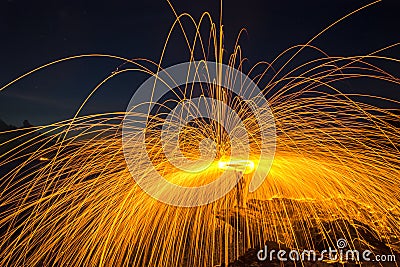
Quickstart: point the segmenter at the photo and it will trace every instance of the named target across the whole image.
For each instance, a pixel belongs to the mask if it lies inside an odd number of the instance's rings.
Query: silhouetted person
[[[237,179],[237,184],[235,188],[236,190],[236,194],[237,206],[239,207],[246,208],[246,203],[248,192],[248,185],[246,180],[242,172],[238,171],[236,171]]]

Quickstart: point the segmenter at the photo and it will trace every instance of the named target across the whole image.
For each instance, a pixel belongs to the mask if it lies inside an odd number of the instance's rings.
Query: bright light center
[[[242,172],[243,174],[247,174],[253,172],[254,170],[254,162],[250,160],[235,160],[225,161],[221,160],[218,162],[218,166],[220,169],[227,170],[233,170]]]

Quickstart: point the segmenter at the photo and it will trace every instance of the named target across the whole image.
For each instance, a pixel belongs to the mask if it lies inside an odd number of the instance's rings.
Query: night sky
[[[133,1],[38,1],[0,0],[0,55],[1,61],[0,84],[3,85],[29,70],[54,60],[73,55],[93,53],[113,54],[127,58],[145,58],[158,61],[166,37],[175,17],[166,1],[161,0]],[[292,45],[306,43],[309,39],[331,23],[350,12],[372,1],[315,0],[293,1],[252,0],[240,1],[226,1],[223,5],[223,21],[225,32],[225,48],[231,52],[238,33],[242,27],[247,28],[247,34],[241,41],[245,55],[252,65],[261,60],[271,61],[282,51]],[[116,60],[94,58],[90,59],[86,58],[67,62],[50,67],[24,79],[0,93],[0,119],[18,126],[25,119],[36,125],[48,123],[70,118],[90,91],[122,63]],[[400,1],[392,0],[383,0],[338,24],[313,43],[332,56],[362,55],[395,43],[400,41],[399,29],[400,25]],[[135,89],[147,76],[131,73],[122,75],[110,81],[88,104],[82,114],[112,111],[124,111]],[[193,0],[189,1],[172,1],[177,13],[188,12],[198,19],[203,11],[209,11],[217,22],[219,18],[219,0]],[[350,84],[367,92],[400,100],[399,87],[382,83],[361,82]],[[174,34],[164,67],[187,60],[184,50],[184,39]],[[400,76],[399,65],[383,63],[379,65],[396,76]],[[397,58],[400,54],[400,48],[395,48],[382,54]]]

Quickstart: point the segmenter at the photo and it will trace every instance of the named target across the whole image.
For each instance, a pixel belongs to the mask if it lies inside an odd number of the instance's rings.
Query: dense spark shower
[[[190,187],[205,185],[215,180],[227,169],[238,176],[239,185],[217,201],[196,207],[178,207],[157,201],[142,190],[135,180],[148,178],[150,170],[141,167],[146,159],[138,155],[131,160],[138,170],[129,170],[125,159],[122,138],[123,121],[129,111],[81,116],[79,112],[93,93],[110,79],[122,73],[139,71],[155,77],[162,68],[162,60],[157,63],[141,59],[127,59],[109,55],[80,55],[52,62],[26,74],[6,85],[1,90],[38,70],[76,58],[108,57],[120,59],[123,65],[94,89],[72,119],[42,126],[13,130],[0,133],[7,140],[0,144],[1,168],[9,169],[0,182],[0,225],[1,229],[0,266],[29,266],[49,265],[72,266],[213,266],[233,261],[249,248],[261,246],[267,241],[273,241],[291,248],[318,249],[321,245],[335,247],[337,238],[346,238],[352,247],[374,248],[365,238],[365,232],[369,232],[396,253],[400,253],[400,150],[399,110],[381,108],[366,100],[376,99],[400,106],[398,100],[342,93],[340,81],[362,78],[381,80],[398,85],[400,79],[380,68],[378,62],[384,60],[398,64],[399,60],[379,55],[395,45],[361,56],[333,57],[312,46],[311,42],[287,49],[271,63],[259,62],[246,73],[261,89],[274,116],[276,133],[276,152],[268,175],[256,192],[246,192],[250,177],[256,167],[263,168],[265,163],[259,162],[260,126],[240,96],[230,95],[216,83],[188,86],[190,92],[200,91],[200,102],[203,95],[211,96],[231,107],[242,121],[249,140],[249,158],[229,158],[233,145],[228,134],[218,121],[202,118],[193,119],[182,128],[177,136],[180,152],[176,159],[200,160],[203,155],[214,155],[214,159],[207,167],[191,166],[196,171],[188,172],[175,167],[164,153],[159,131],[174,137],[175,122],[160,115],[171,113],[171,103],[180,103],[191,96],[175,93],[173,97],[158,103],[159,110],[147,118],[146,134],[147,152],[157,171],[173,184]],[[173,30],[185,16],[192,20],[197,33],[192,40],[184,33],[191,52],[187,61],[204,60],[224,63],[223,26],[213,23],[209,14],[205,12],[198,23],[188,15],[178,15]],[[228,66],[242,71],[246,64],[238,41],[227,61]],[[235,120],[217,106],[209,106],[208,112],[228,124]],[[199,35],[205,20],[210,20],[210,36]],[[298,60],[305,51],[312,51],[314,58],[305,62]],[[136,152],[142,144],[132,139],[129,143],[129,149]],[[182,119],[177,112],[173,118]],[[239,82],[231,76],[231,83]],[[200,47],[201,55],[194,54]],[[148,115],[135,113],[136,117]]]

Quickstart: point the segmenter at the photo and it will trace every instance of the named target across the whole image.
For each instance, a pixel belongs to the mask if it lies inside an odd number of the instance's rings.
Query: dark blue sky
[[[157,61],[169,29],[174,20],[174,15],[165,0],[133,1],[44,1],[0,0],[0,55],[1,61],[0,84],[3,85],[27,71],[51,61],[73,55],[89,53],[101,53],[118,55],[128,58],[148,58]],[[245,55],[253,64],[261,60],[271,61],[282,51],[289,46],[305,42],[325,27],[337,19],[371,1],[315,0],[294,1],[251,0],[241,1],[225,0],[223,5],[226,48],[230,53],[237,34],[243,26],[249,33],[242,40]],[[18,125],[26,118],[36,125],[70,118],[91,89],[120,65],[119,61],[104,59],[79,59],[47,68],[19,82],[0,93],[0,118],[9,123]],[[399,29],[400,21],[400,1],[392,0],[383,1],[355,15],[339,24],[319,38],[314,44],[332,55],[358,55],[367,53],[400,41]],[[112,80],[90,101],[83,113],[115,111],[123,111],[135,89],[147,76],[130,73]],[[172,1],[178,13],[187,12],[197,18],[205,11],[209,11],[217,21],[219,14],[219,1],[203,0]],[[400,100],[399,88],[381,83],[364,83],[353,84],[364,89],[368,92]],[[165,66],[187,59],[183,50],[183,38],[173,38]],[[383,62],[380,66],[399,76],[399,68]],[[399,48],[384,53],[390,56],[399,58]]]

